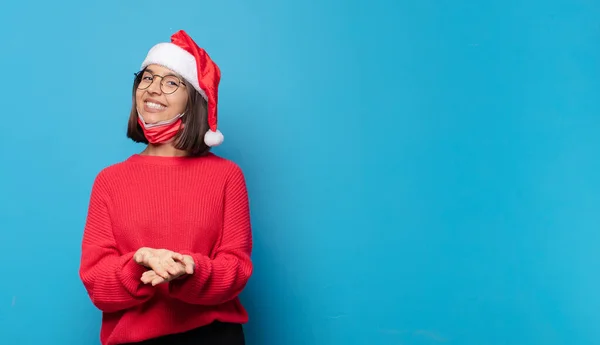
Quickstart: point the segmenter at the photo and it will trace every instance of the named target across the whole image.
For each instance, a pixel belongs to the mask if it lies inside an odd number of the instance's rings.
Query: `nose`
[[[147,89],[148,91],[152,93],[159,94],[162,92],[161,87],[161,82],[160,78],[156,77],[154,77],[150,85]]]

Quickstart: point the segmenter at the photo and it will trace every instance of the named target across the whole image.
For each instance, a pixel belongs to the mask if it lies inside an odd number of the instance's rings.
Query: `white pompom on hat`
[[[224,141],[224,136],[217,128],[217,118],[218,88],[221,76],[219,67],[213,62],[205,50],[199,47],[185,31],[181,30],[171,36],[171,42],[158,43],[150,49],[141,67],[141,70],[152,64],[160,65],[170,69],[179,74],[190,83],[202,96],[207,101],[208,107],[208,122],[209,128],[204,137],[204,142],[211,147],[220,145]]]

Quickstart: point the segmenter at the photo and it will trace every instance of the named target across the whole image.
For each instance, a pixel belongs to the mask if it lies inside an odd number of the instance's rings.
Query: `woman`
[[[247,322],[248,316],[238,297],[252,273],[251,253],[252,243],[248,199],[243,173],[236,164],[208,151],[223,141],[223,136],[217,128],[217,105],[220,70],[207,54],[182,30],[171,36],[171,43],[159,43],[149,51],[134,82],[132,111],[129,118],[127,134],[133,141],[148,144],[142,152],[102,170],[94,181],[82,243],[80,277],[94,305],[103,312],[100,338],[103,345],[132,344],[227,344],[231,345],[244,344],[242,325]]]

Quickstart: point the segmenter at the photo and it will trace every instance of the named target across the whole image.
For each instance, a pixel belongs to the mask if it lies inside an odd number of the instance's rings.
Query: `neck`
[[[140,153],[143,155],[155,156],[174,157],[179,157],[188,156],[188,153],[185,151],[177,149],[171,144],[167,143],[168,144],[150,144]]]

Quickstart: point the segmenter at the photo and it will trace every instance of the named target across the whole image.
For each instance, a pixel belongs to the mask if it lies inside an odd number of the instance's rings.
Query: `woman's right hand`
[[[159,276],[165,279],[169,279],[170,275],[175,275],[179,273],[180,269],[180,263],[184,262],[184,258],[182,254],[164,249],[156,249],[145,247],[138,249],[134,255],[133,258],[135,262],[152,270]]]
[[[169,278],[165,279],[159,276],[152,270],[148,270],[142,274],[141,281],[145,284],[150,284],[150,283],[154,286],[167,282],[172,281],[181,277],[186,274],[193,274],[195,269],[195,263],[193,258],[188,255],[184,255],[184,263],[177,263],[179,270],[179,272],[175,274],[171,274]]]

